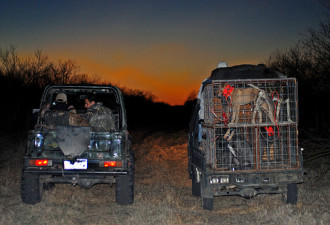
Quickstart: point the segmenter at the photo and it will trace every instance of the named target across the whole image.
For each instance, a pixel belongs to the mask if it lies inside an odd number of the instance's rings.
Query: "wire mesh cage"
[[[204,116],[203,133],[206,134],[202,144],[204,149],[206,149],[207,163],[215,169],[224,171],[251,170],[258,171],[262,170],[283,169],[292,169],[299,168],[299,159],[297,125],[298,120],[297,103],[297,83],[295,79],[291,78],[285,79],[268,79],[215,81],[205,86],[203,98],[204,102]]]

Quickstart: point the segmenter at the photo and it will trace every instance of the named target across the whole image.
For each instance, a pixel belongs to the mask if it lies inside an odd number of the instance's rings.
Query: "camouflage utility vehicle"
[[[289,78],[278,72],[267,68],[263,65],[244,65],[228,67],[224,63],[220,63],[217,69],[212,72],[211,76],[203,82],[197,97],[197,103],[191,120],[189,133],[188,150],[189,159],[188,163],[189,173],[192,180],[192,195],[201,196],[204,209],[212,210],[214,196],[238,195],[246,198],[250,198],[258,194],[277,193],[282,193],[287,203],[293,204],[297,203],[297,183],[303,182],[302,153],[298,146],[298,108],[297,83],[295,78]]]
[[[111,86],[74,86],[62,85],[60,86],[49,86],[45,88],[41,101],[40,108],[34,110],[37,120],[33,130],[29,131],[22,175],[21,192],[23,202],[29,204],[35,204],[41,201],[43,189],[51,187],[56,183],[66,183],[77,184],[84,188],[89,188],[99,183],[115,184],[116,202],[121,205],[132,204],[134,200],[134,161],[131,146],[131,138],[127,131],[126,114],[122,95],[118,88]]]

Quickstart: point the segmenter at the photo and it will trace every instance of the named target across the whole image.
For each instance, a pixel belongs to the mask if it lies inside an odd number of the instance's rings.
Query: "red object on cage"
[[[222,112],[223,122],[224,120],[224,125],[227,126],[228,122],[228,118],[225,112]]]
[[[273,136],[275,133],[273,127],[265,127],[265,128],[267,132],[269,137]]]
[[[227,98],[229,97],[234,89],[234,87],[233,87],[228,84],[227,85],[224,89],[223,91],[223,95]]]

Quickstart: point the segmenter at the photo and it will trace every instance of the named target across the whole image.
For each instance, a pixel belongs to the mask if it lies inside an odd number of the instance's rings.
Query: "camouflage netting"
[[[91,126],[87,121],[85,118],[78,114],[71,112],[55,110],[56,111],[50,111],[45,113],[44,118],[47,125],[64,126]]]
[[[89,114],[89,122],[95,131],[99,131],[116,130],[115,122],[114,117],[111,110],[109,108],[105,107],[100,103],[98,103],[94,105],[88,110],[87,114]]]
[[[45,122],[47,125],[51,125],[68,126],[69,124],[69,116],[70,116],[69,112],[62,111],[56,110],[52,110],[54,111],[50,111],[46,112],[44,116]]]
[[[69,115],[69,125],[72,126],[91,126],[87,121],[85,118],[78,114],[70,112]]]
[[[58,110],[54,110],[46,112],[44,116],[45,122],[47,125],[62,126],[87,126],[92,127],[94,131],[103,131],[116,130],[115,119],[112,112],[109,108],[105,107],[101,104],[96,104],[95,106],[91,107],[85,115],[80,115],[73,112],[64,111]]]
[[[111,114],[103,114],[105,115],[99,114],[93,114],[90,119],[90,123],[94,130],[96,131],[100,131],[115,130],[115,126],[114,121]]]

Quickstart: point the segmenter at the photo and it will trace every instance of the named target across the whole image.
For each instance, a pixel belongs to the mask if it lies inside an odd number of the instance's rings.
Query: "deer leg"
[[[260,106],[262,106],[263,103],[260,102],[262,101],[261,98],[262,94],[263,93],[259,92],[258,97],[256,102],[256,106],[255,109],[259,119],[259,123],[262,123],[262,114]]]
[[[224,139],[227,139],[229,135],[230,131],[230,129],[228,129],[224,136]]]
[[[236,107],[236,118],[235,123],[236,125],[239,121],[239,113],[240,107],[239,103]]]
[[[277,105],[276,114],[276,121],[279,121],[279,115],[282,102],[283,101],[279,100]]]
[[[287,105],[287,118],[288,122],[293,123],[292,119],[291,121],[290,110],[290,106],[289,99],[286,99],[285,101]]]
[[[257,105],[255,104],[254,108],[253,106],[254,110],[253,108],[252,120],[252,124],[255,124],[255,118],[257,111]]]
[[[273,106],[269,98],[264,91],[262,91],[261,96],[264,100],[265,104],[262,104],[262,106],[267,113],[268,113],[268,117],[270,118],[271,122],[275,124],[275,122],[273,112]]]
[[[231,123],[230,121],[229,125],[235,124],[236,121],[237,123],[237,118],[236,120],[237,114],[237,106],[235,105],[233,105],[232,110],[232,114]]]

